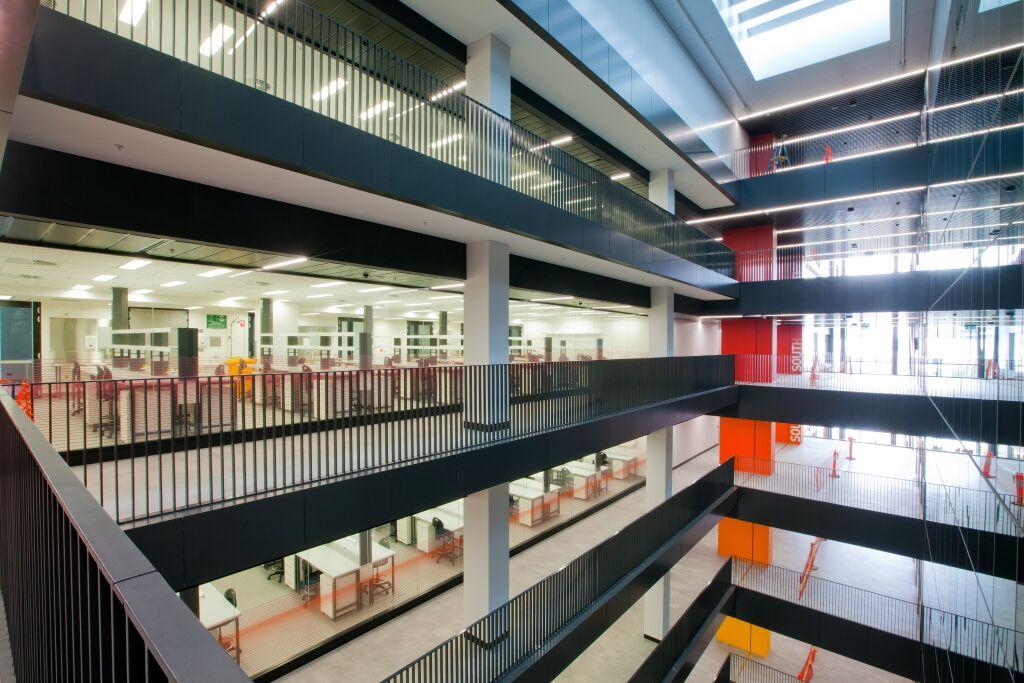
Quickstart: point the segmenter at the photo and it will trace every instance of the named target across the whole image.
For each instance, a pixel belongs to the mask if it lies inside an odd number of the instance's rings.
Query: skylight
[[[981,0],[979,6],[978,12],[980,13],[999,8],[1000,7],[1012,4],[1019,0]]]
[[[888,41],[890,37],[890,9],[888,0],[715,0],[721,15],[755,80],[761,80]],[[986,0],[993,3],[1001,0]]]

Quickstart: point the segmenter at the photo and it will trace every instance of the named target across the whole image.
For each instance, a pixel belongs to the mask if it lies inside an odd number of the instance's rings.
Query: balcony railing
[[[386,683],[418,683],[426,681],[480,681],[500,679],[517,668],[528,666],[542,657],[571,623],[653,555],[663,553],[663,546],[683,533],[695,541],[704,537],[716,521],[706,515],[731,489],[732,461],[723,464],[571,562],[567,566],[532,586],[463,631],[386,679]]]
[[[840,461],[835,472],[831,468],[737,456],[736,484],[742,487],[826,502],[842,506],[958,526],[1024,538],[1024,508],[1016,504],[1015,496],[982,488],[970,488],[884,476],[845,469]]]
[[[565,427],[613,414],[656,404],[732,384],[732,357],[712,356],[476,366],[455,366],[221,376],[67,381],[5,388],[27,405],[37,426],[71,465],[87,487],[118,522],[134,522],[167,513],[289,489],[302,485],[409,463]]]
[[[800,680],[797,676],[780,671],[763,663],[743,656],[732,651],[723,665],[722,670],[716,679],[716,683],[796,683]]]
[[[214,641],[136,547],[99,508],[25,414],[5,392],[0,392],[0,548],[0,581],[15,675],[21,681],[248,681],[218,641]]]
[[[297,0],[222,3],[215,0],[53,0],[53,9],[138,43],[472,173],[724,275],[732,276],[732,252],[696,229],[557,147],[557,142],[543,139],[461,93],[466,82],[446,83],[372,41]]]
[[[733,559],[733,585],[803,606],[833,616],[1007,669],[1011,674],[1024,672],[1024,634],[1013,629],[970,618],[776,566]]]
[[[1024,400],[1024,374],[1001,371],[989,361],[959,363],[928,359],[911,359],[909,369],[901,365],[894,374],[891,361],[824,356],[819,358],[800,355],[738,354],[735,361],[736,381],[742,383],[771,385],[779,387],[892,394],[1018,402]]]
[[[910,107],[896,114],[797,136],[780,138],[770,142],[736,150],[732,154],[732,170],[738,180],[780,173],[872,155],[877,155],[917,146],[953,141],[1024,126],[1024,93],[1021,88],[1022,75],[1019,69],[988,69],[999,74],[1014,73],[1014,81],[1003,81],[989,73],[975,73],[977,67],[995,58],[991,55],[944,67],[922,82],[924,88],[937,83],[937,92],[930,96],[922,91],[919,103],[930,100],[931,106]],[[1003,52],[1002,59],[1011,65],[1020,52],[1019,47]]]

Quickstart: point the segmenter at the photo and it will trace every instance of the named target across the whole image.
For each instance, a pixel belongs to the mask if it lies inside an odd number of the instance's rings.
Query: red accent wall
[[[736,281],[762,281],[774,279],[774,264],[776,240],[774,227],[769,225],[730,229],[723,232],[723,244],[735,251]]]
[[[779,374],[800,374],[803,362],[803,354],[802,341],[803,325],[788,323],[777,325],[777,340],[776,351],[778,360],[776,369]]]
[[[732,354],[736,355],[735,368],[735,377],[736,381],[761,382],[770,382],[774,380],[773,356],[775,352],[775,319],[739,318],[737,319],[722,319],[721,324],[721,338],[722,354],[728,355]]]
[[[770,169],[772,154],[772,144],[775,140],[775,136],[773,132],[769,132],[758,135],[749,137],[748,169],[750,177],[759,176],[765,174]]]

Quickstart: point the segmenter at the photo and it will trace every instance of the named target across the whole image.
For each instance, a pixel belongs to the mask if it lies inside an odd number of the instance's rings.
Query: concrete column
[[[374,325],[373,310],[372,306],[365,306],[363,309],[363,331],[357,335],[358,343],[359,366],[360,370],[368,370],[372,368],[373,354],[373,329]]]
[[[178,377],[194,377],[198,375],[199,348],[198,328],[177,328],[178,370]]]
[[[472,624],[508,600],[509,487],[505,483],[466,496],[464,504],[464,617],[467,625]],[[492,241],[467,245],[467,280],[464,292],[464,344],[466,365],[501,365],[507,368],[508,343],[509,247]],[[508,393],[496,393],[493,383],[488,380],[483,402],[468,401],[465,415],[466,427],[496,432],[508,423]],[[487,640],[496,641],[504,635],[504,625],[499,625],[495,632],[481,635]],[[480,392],[467,385],[465,396],[479,396]],[[467,384],[479,376],[467,367]],[[486,376],[494,379],[493,372]]]
[[[649,434],[647,438],[646,470],[646,509],[651,510],[672,496],[673,427],[669,427]],[[674,293],[671,287],[657,287],[651,289],[651,306],[649,318],[649,357],[665,357],[674,355]],[[648,590],[644,597],[644,636],[649,639],[660,641],[670,629],[669,605],[670,589],[670,578],[667,574]]]
[[[650,172],[649,189],[649,200],[666,211],[671,214],[675,214],[675,191],[674,170],[670,169],[658,169]]]
[[[111,330],[118,330],[129,329],[130,325],[129,319],[128,294],[128,289],[124,287],[112,287],[111,318]]]
[[[466,94],[505,118],[493,122],[485,136],[469,141],[468,169],[504,186],[510,185],[510,128],[507,121],[511,115],[511,78],[509,46],[493,35],[487,35],[471,43],[467,49]]]
[[[18,94],[29,47],[33,33],[39,3],[34,0],[8,0],[0,3],[0,169],[2,167],[6,145],[9,134],[16,99]]]
[[[258,313],[258,330],[259,334],[257,338],[260,358],[264,356],[264,349],[268,347],[272,347],[273,341],[272,335],[274,330],[273,299],[267,298],[261,298]],[[272,355],[272,348],[269,355]]]
[[[438,344],[439,350],[438,354],[441,359],[446,359],[448,355],[448,349],[447,351],[448,341],[446,337],[448,333],[448,313],[444,311],[439,312],[438,329],[438,333],[439,339]]]

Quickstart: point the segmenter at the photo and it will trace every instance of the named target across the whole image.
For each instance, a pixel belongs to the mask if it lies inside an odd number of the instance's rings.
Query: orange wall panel
[[[715,635],[717,640],[735,648],[746,651],[757,657],[767,657],[770,652],[770,631],[753,625],[735,618],[726,616]]]
[[[729,518],[723,518],[718,525],[718,554],[722,556],[741,558],[769,565],[772,561],[773,547],[772,527],[766,526]]]
[[[767,475],[772,475],[775,446],[772,423],[745,419],[721,417],[720,422],[719,458],[722,463],[735,457],[735,471],[750,472]]]
[[[775,443],[798,445],[802,443],[802,429],[800,424],[777,422],[775,425]]]

